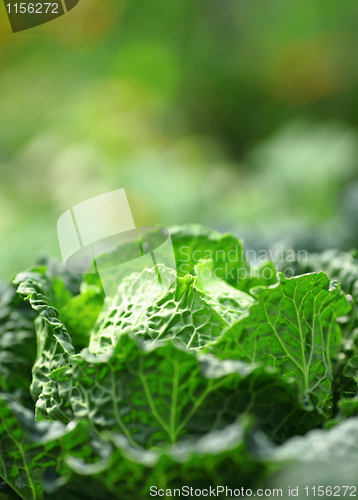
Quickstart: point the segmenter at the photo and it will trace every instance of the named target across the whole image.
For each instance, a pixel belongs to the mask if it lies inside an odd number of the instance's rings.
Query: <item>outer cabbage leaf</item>
[[[255,415],[261,428],[279,441],[297,432],[297,422],[307,429],[317,424],[314,416],[300,408],[298,388],[293,382],[283,380],[276,370],[232,360],[221,361],[211,355],[196,356],[193,352],[175,344],[171,341],[138,343],[138,338],[122,334],[114,350],[100,356],[84,351],[72,358],[72,367],[66,375],[72,379],[73,390],[70,400],[76,418],[86,418],[97,431],[105,429],[124,433],[134,446],[157,447],[222,427],[234,421],[240,413],[249,413]]]
[[[34,319],[36,315],[29,305],[25,303],[17,296],[15,287],[9,286],[0,294],[0,391],[8,393],[19,398],[27,406],[32,406],[33,402],[30,393],[31,375],[31,371],[36,355],[36,347]]]
[[[334,361],[333,366],[334,381],[333,385],[334,399],[334,404],[338,412],[332,424],[344,418],[358,414],[358,399],[356,374],[358,370],[358,290],[358,264],[357,251],[343,252],[337,249],[332,249],[319,253],[308,254],[307,260],[296,262],[296,269],[301,272],[306,272],[314,270],[322,270],[332,279],[337,280],[340,284],[344,292],[349,295],[347,297],[352,307],[351,312],[340,320],[341,327],[344,340],[341,348],[341,352]]]
[[[193,488],[213,488],[215,492],[220,491],[214,496],[222,496],[223,484],[233,491],[238,487],[253,488],[260,483],[265,476],[266,466],[258,462],[249,451],[251,437],[254,433],[251,422],[242,418],[239,422],[232,424],[221,430],[210,432],[204,436],[187,441],[178,443],[165,450],[137,450],[129,446],[122,435],[111,434],[111,440],[115,446],[115,451],[113,455],[112,469],[107,469],[98,474],[98,478],[112,491],[117,492],[118,498],[129,500],[141,500],[149,495],[150,487],[154,485],[165,490],[184,487]]]
[[[264,437],[256,435],[253,438],[255,452],[260,460],[267,464],[270,480],[266,486],[270,488],[278,488],[286,492],[293,488],[298,489],[298,495],[311,499],[317,498],[317,492],[325,498],[337,496],[351,497],[356,495],[358,458],[358,418],[351,418],[327,431],[320,429],[313,430],[301,437],[293,437],[279,447],[267,446]]]
[[[336,249],[331,249],[320,253],[308,254],[307,261],[297,263],[297,268],[303,271],[312,270],[322,270],[332,279],[337,280],[341,285],[343,291],[348,294],[347,298],[352,306],[350,314],[344,317],[340,321],[344,339],[341,349],[340,355],[335,359],[333,368],[334,380],[333,388],[334,390],[334,402],[338,412],[332,424],[345,418],[358,414],[358,399],[357,386],[358,378],[357,376],[358,370],[358,264],[357,251],[343,252]]]
[[[74,473],[67,463],[67,458],[76,459],[86,459],[93,473],[102,468],[108,464],[108,458],[112,448],[104,443],[96,443],[96,436],[92,435],[85,422],[77,423],[72,423],[66,426],[58,422],[35,422],[33,413],[21,406],[15,401],[5,395],[0,395],[0,437],[1,451],[0,474],[23,500],[39,500],[43,498],[54,498],[50,493],[70,481]],[[93,482],[89,477],[84,482],[77,481],[76,488],[76,496],[66,496],[62,498],[107,500],[115,498],[102,486],[98,495],[94,497]]]
[[[270,460],[280,462],[292,461],[309,462],[315,462],[319,461],[336,463],[337,459],[346,461],[347,463],[354,462],[358,467],[358,418],[351,418],[328,430],[318,429],[312,430],[305,436],[293,437],[281,446],[274,448],[270,454]]]
[[[75,352],[69,335],[64,325],[59,318],[58,310],[50,304],[54,302],[54,297],[56,297],[56,291],[52,287],[52,281],[44,274],[33,272],[21,273],[14,282],[19,285],[18,290],[19,295],[25,300],[30,302],[31,307],[40,315],[36,320],[37,352],[37,356],[36,361],[33,367],[33,377],[31,387],[31,392],[35,402],[44,390],[48,396],[55,390],[54,402],[50,401],[50,407],[55,407],[55,412],[52,418],[58,418],[66,421],[68,413],[68,403],[62,397],[63,407],[59,408],[59,397],[56,393],[56,387],[54,390],[50,376],[51,372],[63,366],[68,367],[70,360],[70,355]],[[40,398],[37,402],[37,407],[39,411],[36,417],[43,418],[43,402]]]
[[[341,340],[340,327],[335,319],[349,312],[350,307],[339,288],[330,286],[330,281],[324,273],[317,273],[286,279],[282,276],[279,284],[266,288],[256,289],[257,302],[251,307],[249,316],[236,323],[226,331],[211,349],[221,358],[230,358],[259,363],[277,368],[285,380],[295,379],[301,390],[302,400],[305,405],[312,408],[312,402],[322,409],[330,402],[332,378],[331,360],[339,349]]]
[[[123,435],[111,432],[96,436],[84,421],[66,425],[56,422],[35,422],[32,413],[7,397],[0,397],[1,462],[0,474],[24,500],[109,500],[119,499],[139,500],[149,494],[150,486],[155,485],[159,488],[180,488],[185,485],[194,488],[220,487],[224,484],[234,489],[239,477],[241,486],[253,488],[264,475],[266,466],[259,463],[248,450],[253,435],[252,424],[248,419],[243,419],[223,429],[170,446],[165,450],[145,450],[133,447]]]

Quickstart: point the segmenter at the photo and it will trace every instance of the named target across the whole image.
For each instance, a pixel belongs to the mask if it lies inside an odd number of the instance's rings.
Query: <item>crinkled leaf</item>
[[[92,334],[90,346],[91,352],[101,352],[116,344],[118,339],[122,332],[128,329],[146,339],[159,340],[176,338],[191,348],[200,348],[218,336],[225,327],[246,314],[248,307],[252,302],[252,298],[243,292],[238,291],[224,282],[214,279],[206,280],[196,276],[187,275],[181,278],[177,278],[175,271],[158,264],[155,268],[145,270],[141,273],[134,273],[123,280],[119,287],[110,309],[101,317]],[[161,284],[156,276],[159,270],[161,278]]]
[[[37,356],[36,361],[33,367],[33,378],[31,386],[31,392],[35,401],[41,393],[45,384],[49,384],[49,376],[52,371],[63,366],[69,366],[70,354],[74,354],[74,348],[72,344],[71,339],[64,325],[60,320],[58,310],[49,303],[48,295],[51,295],[51,282],[46,275],[33,272],[20,274],[16,279],[14,283],[18,284],[18,293],[24,300],[29,301],[30,305],[39,315],[36,321],[37,349]]]
[[[232,235],[223,235],[193,225],[172,230],[179,274],[160,265],[128,277],[121,284],[110,309],[103,310],[92,332],[90,349],[74,354],[88,343],[89,333],[102,307],[103,295],[97,276],[89,275],[79,294],[78,279],[60,267],[46,262],[17,277],[19,292],[26,302],[21,302],[12,295],[5,295],[0,307],[0,389],[7,392],[0,399],[0,474],[24,499],[53,500],[140,500],[149,494],[149,486],[179,488],[186,484],[195,488],[222,485],[261,487],[269,471],[280,470],[285,474],[287,464],[304,460],[313,471],[316,464],[329,464],[331,472],[336,469],[337,459],[346,469],[356,467],[356,419],[345,420],[343,428],[337,421],[357,413],[357,341],[355,301],[358,275],[355,255],[334,253],[320,256],[321,263],[313,265],[312,270],[326,270],[330,277],[341,280],[343,290],[352,295],[353,314],[342,292],[322,273],[283,279],[275,287],[276,277],[274,263],[248,264],[242,250],[242,243]],[[38,351],[33,373],[32,391],[36,401],[36,418],[8,394],[22,397],[29,385],[32,360],[20,340],[31,332],[33,316],[38,316],[36,323]],[[278,447],[268,440],[267,435],[276,442],[283,442],[295,434],[302,434],[321,424],[334,428],[295,438]],[[114,259],[127,260],[122,248],[99,256],[106,269]]]
[[[85,422],[76,424],[71,423],[67,427],[58,422],[35,422],[33,413],[5,395],[0,395],[0,436],[1,455],[0,474],[24,500],[39,500],[45,497],[44,487],[48,490],[55,489],[70,481],[73,472],[67,464],[67,457],[86,459],[91,465],[93,470],[101,468],[108,463],[109,448],[103,445],[99,454],[96,450],[94,438],[91,434]],[[78,489],[76,498],[91,499],[91,489],[87,490],[87,496]],[[102,487],[102,496],[96,499],[106,498],[106,489]]]
[[[223,317],[228,324],[231,324],[243,317],[254,300],[251,296],[241,291],[236,289],[229,285],[223,280],[217,279],[214,274],[215,270],[213,261],[211,260],[201,260],[195,267],[195,273],[197,276],[195,287],[198,291],[202,291],[204,295],[202,299]]]
[[[251,307],[249,316],[231,326],[217,343],[212,346],[213,351],[221,358],[241,359],[250,362],[258,362],[266,366],[272,366],[279,370],[285,380],[295,379],[301,390],[302,400],[308,404],[312,401],[322,408],[331,398],[331,388],[332,380],[331,359],[338,351],[341,339],[340,330],[336,318],[350,311],[350,307],[339,288],[330,289],[330,281],[324,273],[318,273],[287,279],[282,276],[279,284],[266,288],[257,289],[257,302]]]

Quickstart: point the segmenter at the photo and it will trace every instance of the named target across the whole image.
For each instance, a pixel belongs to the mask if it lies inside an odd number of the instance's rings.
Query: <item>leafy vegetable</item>
[[[229,356],[251,362],[259,361],[267,366],[273,366],[281,372],[283,379],[287,380],[294,377],[301,389],[302,401],[311,406],[312,397],[319,408],[323,408],[331,398],[331,387],[332,379],[331,360],[340,348],[341,339],[340,330],[336,318],[342,316],[350,311],[350,306],[337,286],[329,290],[330,282],[326,275],[319,273],[286,279],[282,276],[279,284],[266,288],[259,288],[254,291],[258,301],[251,307],[249,316],[237,322],[223,334],[221,339],[213,348],[218,356],[225,358]]]
[[[23,303],[20,298],[16,295],[16,288],[10,285],[0,296],[0,388],[2,392],[17,396],[20,401],[27,406],[31,404],[31,400],[26,393],[31,382],[31,369],[35,359],[36,351],[34,320],[35,314],[28,305]]]
[[[0,294],[0,474],[15,496],[28,500],[55,499],[140,499],[148,495],[151,487],[170,489],[183,487],[204,488],[219,486],[257,488],[298,476],[304,461],[317,465],[328,462],[334,467],[336,455],[341,454],[347,462],[356,463],[358,405],[357,400],[358,367],[356,347],[354,290],[357,279],[352,255],[332,253],[333,264],[325,256],[312,272],[290,278],[263,273],[264,269],[275,270],[274,263],[248,263],[244,257],[230,260],[227,255],[243,245],[232,235],[221,235],[195,225],[172,230],[178,272],[161,264],[127,276],[117,285],[117,292],[108,304],[105,300],[98,275],[86,276],[80,286],[74,276],[49,260],[21,274],[15,279],[18,295],[12,285]],[[228,262],[235,272],[245,269],[249,273],[240,282],[222,270]],[[342,276],[342,289],[329,273],[336,279]],[[182,244],[188,257],[183,258]],[[110,263],[110,255],[102,256]]]
[[[124,279],[118,288],[118,292],[114,299],[112,307],[109,312],[102,317],[92,334],[90,345],[90,351],[95,352],[103,350],[109,345],[115,345],[122,331],[129,329],[145,339],[160,340],[171,338],[175,338],[185,343],[188,348],[199,348],[220,335],[222,329],[246,314],[249,307],[253,301],[252,297],[231,287],[224,282],[217,280],[206,280],[199,276],[193,276],[189,274],[182,278],[176,276],[175,271],[160,265],[158,267],[163,283],[158,282],[156,269],[152,268],[139,273],[134,273]]]
[[[247,291],[252,287],[262,285],[269,285],[276,282],[276,276],[275,269],[272,263],[268,262],[263,262],[258,266],[250,265],[247,261],[242,240],[229,233],[223,235],[218,232],[210,230],[200,225],[185,225],[171,228],[171,235],[174,247],[177,266],[178,276],[184,276],[187,274],[194,274],[195,265],[202,259],[212,260],[214,265],[213,272],[216,278],[224,280],[234,287]],[[269,273],[265,272],[267,269]]]

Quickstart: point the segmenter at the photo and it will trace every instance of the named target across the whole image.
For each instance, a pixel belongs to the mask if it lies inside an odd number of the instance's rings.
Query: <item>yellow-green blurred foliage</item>
[[[196,221],[220,229],[232,229],[255,245],[290,236],[293,243],[312,248],[337,245],[345,248],[357,244],[358,214],[358,153],[358,60],[356,55],[358,2],[349,0],[267,0],[82,0],[74,10],[55,21],[22,33],[11,34],[3,3],[0,9],[0,278],[7,278],[32,263],[37,254],[59,255],[56,227],[57,218],[70,207],[93,196],[122,187],[126,188],[136,223],[167,225]]]

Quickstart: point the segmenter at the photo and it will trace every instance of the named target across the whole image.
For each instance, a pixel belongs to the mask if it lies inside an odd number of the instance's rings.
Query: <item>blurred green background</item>
[[[347,249],[358,245],[358,83],[357,32],[358,2],[351,0],[268,0],[82,0],[70,13],[48,24],[13,35],[2,3],[0,10],[0,279],[8,279],[31,263],[39,253],[59,256],[56,221],[66,209],[91,197],[125,187],[136,223],[170,225],[191,222],[202,223],[221,230],[231,230],[246,239],[250,247],[262,248],[276,240],[312,250],[335,246]]]

